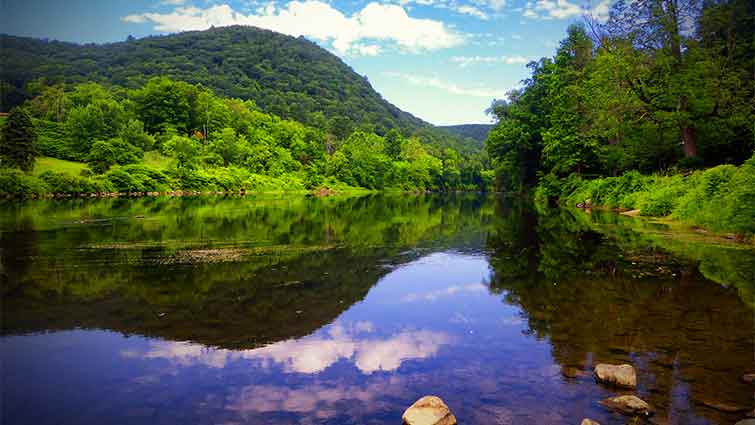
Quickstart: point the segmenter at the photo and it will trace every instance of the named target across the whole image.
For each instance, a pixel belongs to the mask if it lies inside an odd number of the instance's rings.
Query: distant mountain
[[[449,132],[465,138],[469,138],[484,143],[490,131],[494,126],[493,124],[461,124],[463,125],[440,126],[438,127]]]
[[[302,37],[297,38],[266,30],[244,26],[233,26],[161,36],[155,36],[107,44],[78,44],[4,35],[0,36],[0,78],[3,84],[1,109],[6,110],[30,97],[25,91],[25,83],[42,77],[49,83],[78,83],[90,81],[127,87],[139,87],[153,76],[167,76],[176,80],[202,84],[225,96],[254,100],[263,110],[327,130],[339,137],[349,134],[354,128],[364,128],[382,134],[394,128],[413,134],[421,133],[431,146],[455,148],[462,151],[476,150],[476,146],[440,131],[428,123],[392,105],[374,90],[366,78],[358,74],[335,55]]]

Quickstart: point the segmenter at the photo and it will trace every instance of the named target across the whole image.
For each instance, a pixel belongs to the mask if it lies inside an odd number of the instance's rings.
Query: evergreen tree
[[[31,170],[34,164],[34,160],[37,155],[35,144],[36,138],[36,133],[31,119],[27,113],[21,108],[14,108],[10,112],[6,123],[2,131],[2,144],[0,144],[0,154],[5,164],[17,167],[25,171]]]

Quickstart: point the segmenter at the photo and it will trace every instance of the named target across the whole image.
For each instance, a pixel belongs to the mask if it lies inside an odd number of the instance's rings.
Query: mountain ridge
[[[130,88],[141,86],[151,77],[163,76],[209,87],[219,95],[253,100],[265,111],[323,129],[342,139],[357,127],[384,134],[393,129],[431,139],[431,145],[455,148],[460,151],[479,150],[478,145],[439,128],[397,107],[382,97],[371,85],[366,77],[360,75],[336,55],[308,40],[250,26],[228,26],[199,31],[191,31],[102,44],[81,44],[0,34],[0,55],[6,65],[0,71],[0,78],[3,82],[1,109],[6,110],[31,97],[25,86],[32,81],[43,78],[49,84],[86,82],[91,81]]]

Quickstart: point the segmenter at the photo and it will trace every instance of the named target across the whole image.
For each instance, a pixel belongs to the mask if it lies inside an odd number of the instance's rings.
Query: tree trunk
[[[684,154],[686,158],[697,156],[696,135],[696,130],[690,123],[690,119],[683,119],[680,126],[681,134],[681,141]],[[679,111],[682,112],[689,113],[689,100],[686,95],[682,95],[679,104]]]
[[[685,157],[690,157],[697,156],[696,136],[696,132],[694,128],[685,124],[681,129],[681,136],[682,146]]]

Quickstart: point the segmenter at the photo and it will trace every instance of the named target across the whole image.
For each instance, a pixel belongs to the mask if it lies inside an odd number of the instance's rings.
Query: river
[[[628,418],[602,407],[598,401],[617,394],[636,394],[656,408],[651,424],[731,424],[753,409],[753,387],[741,381],[743,374],[754,372],[755,250],[732,243],[695,236],[675,237],[662,225],[607,213],[538,208],[517,200],[460,193],[456,195],[373,195],[357,197],[195,197],[7,202],[0,205],[0,254],[2,261],[2,424],[398,424],[403,410],[424,394],[440,395],[463,424],[578,424],[585,416],[606,424],[625,424]],[[638,372],[637,390],[622,391],[596,383],[590,372],[596,363],[632,363]]]

